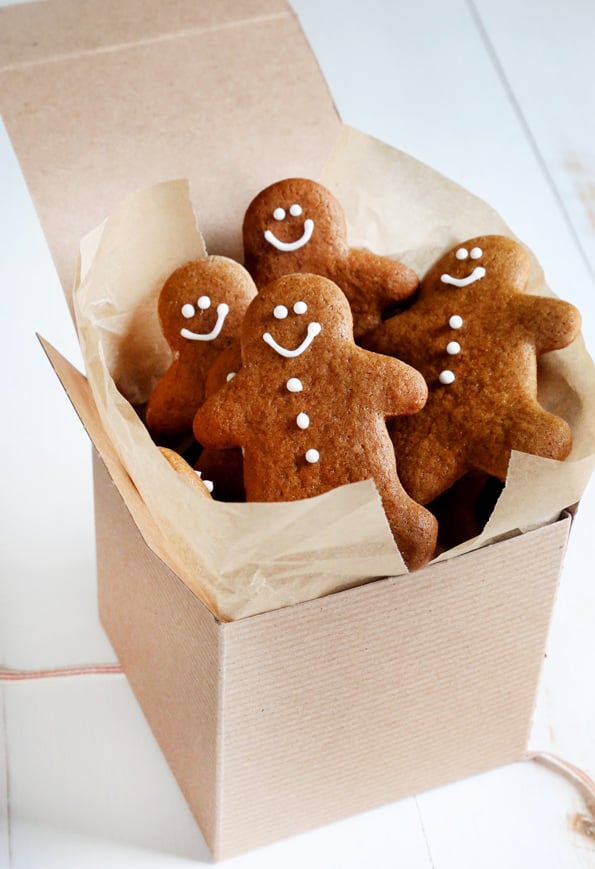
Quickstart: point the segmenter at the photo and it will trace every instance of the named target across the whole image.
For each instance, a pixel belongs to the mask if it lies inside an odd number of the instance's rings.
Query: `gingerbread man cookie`
[[[242,452],[240,448],[220,449],[205,447],[193,467],[205,478],[213,481],[213,494],[216,499],[228,502],[245,502],[245,495],[243,479],[243,463]],[[205,381],[205,398],[208,398],[235,376],[241,365],[241,348],[240,341],[236,340],[220,353],[210,368]]]
[[[162,447],[158,447],[160,453],[177,473],[186,480],[204,496],[210,498],[213,487],[212,481],[202,478],[202,474],[193,469],[178,453],[168,448]]]
[[[151,394],[146,411],[146,424],[154,440],[162,445],[183,448],[185,440],[192,436],[192,423],[195,412],[205,399],[205,381],[209,368],[219,353],[238,336],[242,319],[250,301],[256,293],[254,283],[244,268],[230,259],[218,256],[211,256],[185,264],[175,271],[165,283],[159,297],[158,310],[162,331],[173,353],[173,362]]]
[[[434,516],[407,496],[398,479],[394,452],[386,427],[386,417],[417,412],[425,402],[427,391],[422,376],[399,361],[368,352],[355,345],[352,330],[352,317],[346,297],[332,281],[320,276],[297,274],[280,278],[261,290],[248,308],[242,330],[242,366],[234,377],[204,403],[194,419],[194,433],[200,443],[219,448],[242,447],[244,455],[244,479],[247,501],[281,501],[308,498],[344,484],[373,478],[378,488],[393,534],[410,570],[425,564],[434,552],[437,531]]]
[[[343,290],[351,306],[356,340],[381,322],[383,310],[410,297],[418,287],[418,276],[408,267],[391,259],[348,247],[345,214],[335,197],[322,185],[307,179],[288,179],[273,184],[260,193],[248,207],[243,224],[243,235],[245,264],[259,288],[281,276],[293,273],[313,273],[330,278]]]
[[[479,470],[505,481],[512,449],[563,461],[571,449],[571,431],[566,421],[544,410],[537,401],[537,356],[567,346],[580,330],[580,315],[574,306],[557,299],[525,294],[529,271],[529,256],[520,244],[504,236],[481,236],[456,246],[437,262],[422,281],[419,297],[408,310],[386,321],[366,337],[363,345],[374,351],[396,356],[422,372],[430,389],[427,405],[416,417],[391,421],[389,428],[399,460],[399,475],[409,495],[426,505],[470,470]]]

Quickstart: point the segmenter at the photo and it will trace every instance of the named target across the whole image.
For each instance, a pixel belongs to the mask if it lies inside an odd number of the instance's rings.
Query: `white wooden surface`
[[[489,201],[541,260],[551,287],[583,310],[585,338],[593,356],[595,352],[595,4],[588,0],[416,0],[292,0],[345,121],[422,159]],[[0,127],[0,285],[2,289],[2,496],[0,500],[0,666],[27,669],[116,660],[97,622],[89,445],[32,335],[39,330],[77,364],[81,358],[51,261],[10,144]],[[0,683],[0,867],[19,869],[74,869],[80,867],[181,867],[209,863],[208,851],[122,675]],[[595,867],[595,843],[570,830],[569,816],[582,809],[581,799],[565,779],[528,761],[383,808],[225,863],[240,867],[463,869]],[[591,540],[595,524],[595,486],[590,485],[573,529],[540,688],[532,747],[556,752],[595,772],[595,587]]]

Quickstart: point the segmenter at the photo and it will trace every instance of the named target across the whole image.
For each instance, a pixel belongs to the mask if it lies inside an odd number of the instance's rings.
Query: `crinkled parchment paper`
[[[319,596],[379,577],[404,573],[406,569],[392,538],[375,486],[371,481],[344,486],[316,498],[285,504],[227,504],[208,500],[179,478],[158,452],[132,406],[142,404],[169,363],[171,355],[159,329],[156,300],[164,280],[178,265],[206,254],[184,181],[163,183],[128,197],[83,243],[73,301],[86,372],[103,426],[155,525],[162,543],[160,555],[221,619],[236,619]],[[414,159],[346,127],[321,179],[336,194],[346,210],[351,244],[402,260],[422,274],[443,251],[459,241],[484,233],[512,234],[492,208]],[[514,453],[507,484],[482,535],[440,556],[451,557],[505,535],[526,530],[550,521],[581,498],[595,460],[595,378],[593,365],[580,340],[565,350],[547,355],[540,369],[540,398],[545,406],[565,417],[573,427],[575,448],[565,464]],[[532,258],[530,292],[548,294],[539,264]]]

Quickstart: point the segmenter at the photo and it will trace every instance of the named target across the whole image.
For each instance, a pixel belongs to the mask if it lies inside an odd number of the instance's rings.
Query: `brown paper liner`
[[[98,229],[83,240],[73,302],[87,375],[103,426],[159,533],[161,556],[221,619],[235,619],[304,601],[380,577],[407,572],[392,537],[375,486],[371,481],[344,486],[316,498],[284,504],[230,504],[207,500],[183,482],[160,456],[133,407],[146,401],[155,383],[170,362],[170,353],[158,326],[156,299],[166,277],[182,263],[206,254],[190,202],[186,182],[163,183],[126,198]],[[347,214],[351,244],[402,260],[423,275],[432,262],[455,243],[485,233],[513,235],[491,207],[418,161],[363,134],[345,127],[321,180],[338,196]],[[574,429],[574,448],[564,464],[514,452],[506,485],[482,534],[440,555],[441,560],[551,521],[581,498],[595,460],[595,377],[593,364],[580,339],[564,351],[548,354],[540,366],[540,399],[547,408],[565,417]],[[549,294],[541,269],[531,253],[530,293]]]

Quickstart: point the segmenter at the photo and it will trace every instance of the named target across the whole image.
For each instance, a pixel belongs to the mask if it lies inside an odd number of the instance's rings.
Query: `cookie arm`
[[[391,317],[363,336],[359,343],[364,348],[372,352],[396,357],[402,359],[406,352],[406,347],[410,342],[412,332],[416,323],[411,323],[407,312]]]
[[[357,339],[378,325],[381,321],[382,312],[392,305],[408,298],[416,291],[419,283],[417,276],[411,269],[399,262],[364,251],[351,249],[333,277],[348,297],[354,318],[354,334]]]
[[[417,289],[419,285],[419,280],[415,272],[404,264],[387,257],[380,256],[364,250],[350,249],[347,260],[347,265],[350,275],[355,283],[366,287],[368,293],[373,293],[380,306],[385,307],[392,303],[403,301],[409,298]]]
[[[517,302],[520,318],[528,332],[533,338],[535,342],[536,354],[540,354],[565,347],[571,343],[579,333],[581,325],[581,317],[577,308],[571,304],[562,300],[554,298],[525,295],[518,297]]]
[[[428,396],[428,390],[426,382],[421,373],[411,366],[399,360],[378,354],[362,351],[365,355],[365,364],[367,368],[367,384],[374,383],[374,394],[379,410],[387,417],[391,417],[416,413],[424,407]]]
[[[238,386],[239,374],[235,378],[207,399],[194,416],[193,427],[194,436],[198,442],[204,446],[222,449],[226,449],[242,445],[243,436],[246,426],[244,406],[241,400],[241,390]]]

